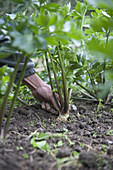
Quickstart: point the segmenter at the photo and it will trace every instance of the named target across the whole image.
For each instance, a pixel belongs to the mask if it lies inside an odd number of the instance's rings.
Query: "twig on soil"
[[[34,156],[30,155],[30,162],[33,162],[33,157]]]
[[[91,148],[92,150],[92,145],[91,147],[92,143],[92,140],[88,146],[88,151],[87,149],[88,153]]]
[[[17,134],[23,136],[27,137],[25,136],[27,135],[23,135],[18,132],[14,131],[11,131],[11,133]]]
[[[50,151],[51,152],[49,152],[53,159],[56,160],[57,160],[57,159],[54,153]]]
[[[36,112],[35,114],[40,121],[40,118],[38,114]]]
[[[17,97],[17,100],[23,104],[27,106],[29,106],[26,102],[21,99],[22,98]]]
[[[38,132],[39,128],[37,129],[30,135],[25,139],[28,140],[34,135]]]

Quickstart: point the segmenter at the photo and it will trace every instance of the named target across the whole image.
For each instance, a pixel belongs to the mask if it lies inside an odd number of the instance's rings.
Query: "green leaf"
[[[50,11],[55,12],[57,11],[60,5],[56,3],[52,3],[48,4],[43,6],[43,7]]]
[[[14,47],[8,46],[4,46],[0,47],[0,59],[6,58],[6,57],[10,56],[10,55],[15,53],[16,49],[15,51]]]
[[[75,61],[71,62],[70,61],[69,69],[75,69],[73,70],[83,67],[79,64],[77,63],[79,62],[73,62]]]
[[[55,25],[57,20],[57,15],[53,14],[54,15],[50,16],[48,25]]]
[[[50,150],[50,146],[48,144],[45,140],[40,141],[36,142],[38,141],[35,141],[35,137],[34,136],[31,140],[31,145],[32,143],[33,147],[38,148],[44,151]]]
[[[45,39],[41,36],[33,36],[33,34],[22,34],[16,31],[14,31],[10,33],[13,38],[14,38],[13,45],[15,47],[19,48],[19,49],[24,51],[29,54],[32,54],[35,50],[37,48],[46,48],[46,43]]]
[[[75,9],[76,13],[77,14],[81,15],[81,16],[85,14],[86,10],[87,9],[85,4],[78,1],[77,0],[77,4]]]
[[[81,75],[84,75],[84,71],[82,70],[78,70],[75,74],[76,78],[77,77]]]
[[[99,59],[109,57],[107,58],[112,58],[113,56],[113,40],[112,39],[110,40],[109,41],[107,45],[107,48],[105,43],[106,42],[102,41],[101,42],[96,39],[93,38],[90,42],[89,40],[87,47],[91,54],[92,54],[97,58]]]
[[[67,33],[67,34],[70,39],[81,40],[83,37],[82,32],[76,29],[77,30]]]
[[[57,146],[59,147],[63,145],[63,141],[61,139],[59,142],[58,140]]]
[[[24,154],[23,157],[25,159],[29,158],[28,154]]]
[[[91,23],[91,25],[92,29],[96,32],[105,32],[106,30],[106,33],[108,29],[112,29],[113,31],[113,21],[106,17],[104,17],[100,18],[99,19],[97,18],[93,19]]]
[[[56,37],[47,37],[46,40],[48,45],[54,46],[55,44],[57,47],[58,43],[56,39],[54,38]]]
[[[67,45],[68,44],[68,40],[69,40],[68,36],[66,36],[66,34],[60,31],[56,33],[55,34],[55,38],[57,41],[61,41],[59,42],[63,44],[63,45]]]
[[[9,78],[10,79],[8,75],[7,76],[3,76],[2,81],[2,83],[6,83],[9,82]]]
[[[37,138],[35,139],[40,140],[41,140],[49,138],[49,135],[45,133],[36,134],[38,133],[35,134]]]
[[[113,1],[111,0],[87,0],[88,3],[93,5],[99,8],[112,9],[113,9]]]
[[[79,158],[79,153],[75,151],[73,151],[73,155],[75,158]]]

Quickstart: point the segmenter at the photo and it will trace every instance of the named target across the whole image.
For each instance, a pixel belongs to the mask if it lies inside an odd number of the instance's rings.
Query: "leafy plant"
[[[46,139],[50,136],[44,133],[39,133],[41,134],[37,133],[35,135],[37,136],[34,136],[31,140],[31,145],[32,143],[33,147],[38,148],[44,151],[45,153],[45,151],[49,151],[50,150],[50,146],[48,144],[45,139]]]

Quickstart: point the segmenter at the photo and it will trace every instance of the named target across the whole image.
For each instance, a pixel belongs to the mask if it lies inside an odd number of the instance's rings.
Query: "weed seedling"
[[[46,127],[45,120],[42,121],[42,126],[45,128]]]
[[[75,158],[79,158],[79,153],[75,151],[73,151],[73,155]]]
[[[80,143],[81,148],[83,149],[84,148],[84,144],[82,143]]]
[[[97,100],[99,101],[97,108],[97,113],[100,109],[100,107],[101,109],[103,105],[102,104],[103,100],[101,99]]]
[[[113,130],[109,130],[107,134],[106,133],[107,137],[109,135],[113,135]]]
[[[23,157],[25,159],[29,158],[28,154],[24,154]]]
[[[103,143],[102,148],[102,149],[104,153],[107,152],[106,144],[105,146]]]
[[[31,121],[30,123],[30,127],[31,125],[33,128],[34,124],[34,121]]]
[[[97,137],[97,133],[96,131],[93,135],[93,137]]]
[[[61,140],[56,143],[58,144],[54,144],[54,148],[56,148],[62,146],[63,146],[63,141]]]
[[[23,148],[22,146],[18,146],[15,148],[19,151],[20,149],[22,152]]]

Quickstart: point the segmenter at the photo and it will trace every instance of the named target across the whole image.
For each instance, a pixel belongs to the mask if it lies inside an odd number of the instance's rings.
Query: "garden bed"
[[[112,106],[102,106],[97,113],[97,103],[89,101],[85,101],[75,100],[74,102],[78,110],[71,108],[70,115],[67,122],[61,122],[57,121],[57,117],[46,112],[41,109],[39,104],[32,106],[23,106],[19,108],[14,109],[13,116],[10,123],[8,136],[4,146],[0,148],[0,170],[49,170],[66,169],[83,170],[87,169],[112,170],[113,164],[113,114],[111,110]],[[46,141],[49,147],[45,151],[35,147],[31,144],[31,140],[33,136],[30,132],[37,132],[42,133],[48,135],[44,141]],[[42,142],[41,138],[39,141]]]

